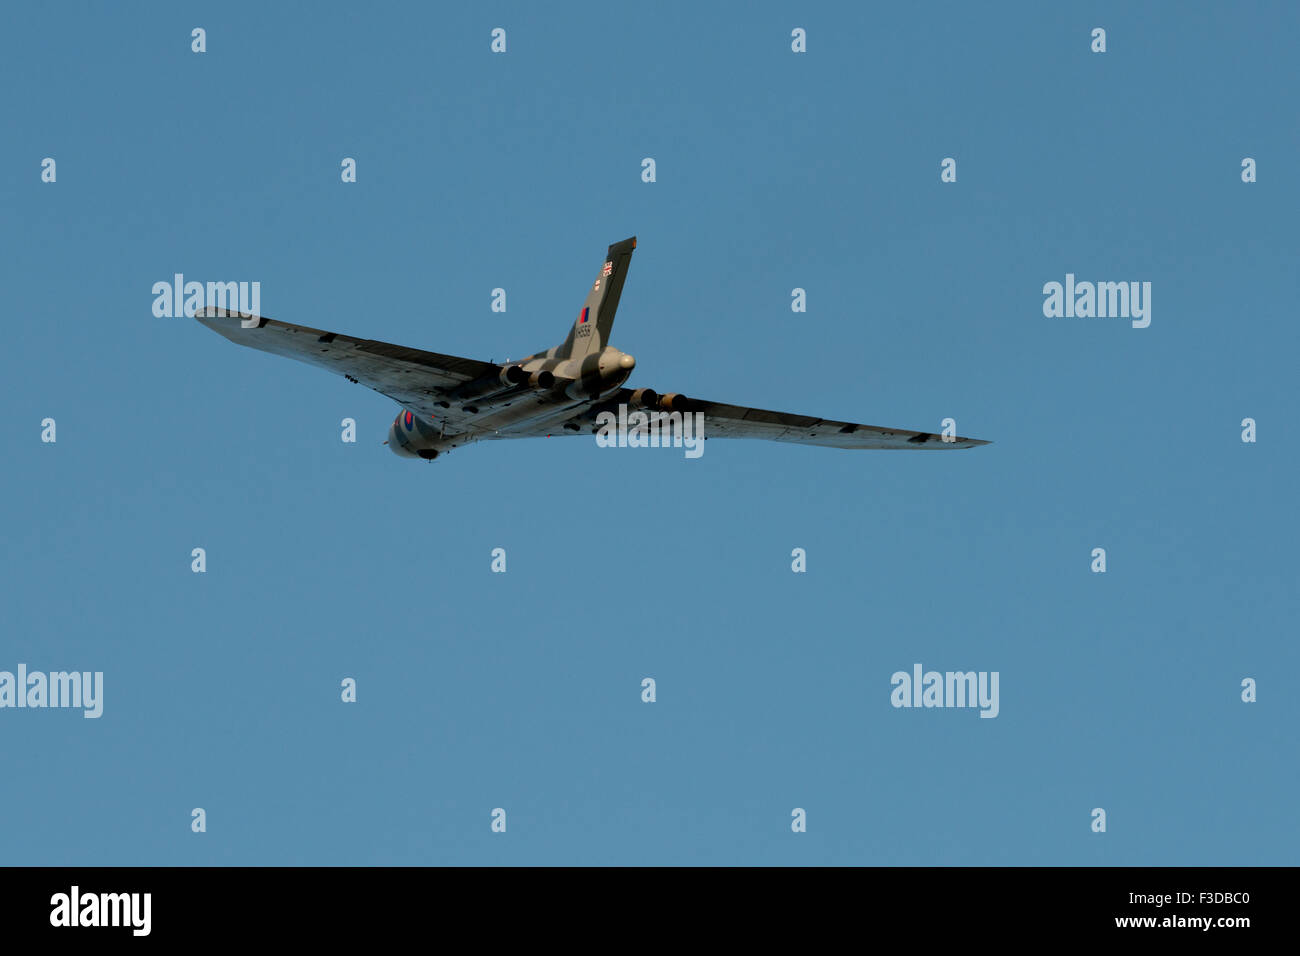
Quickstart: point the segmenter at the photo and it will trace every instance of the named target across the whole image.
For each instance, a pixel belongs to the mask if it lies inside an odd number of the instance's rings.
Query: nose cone
[[[636,361],[634,357],[629,354],[624,353],[619,360],[619,367],[626,371],[630,371],[636,366]]]

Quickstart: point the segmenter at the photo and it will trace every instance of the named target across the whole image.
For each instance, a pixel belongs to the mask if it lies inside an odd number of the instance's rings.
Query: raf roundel
[[[413,428],[413,420],[414,420],[412,412],[406,411],[403,418],[405,428],[410,432]]]

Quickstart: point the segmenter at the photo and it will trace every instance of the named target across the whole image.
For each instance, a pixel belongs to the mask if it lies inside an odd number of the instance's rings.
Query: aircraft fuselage
[[[440,407],[458,409],[457,423],[451,431],[435,414],[426,419],[407,410],[399,412],[389,429],[388,446],[398,456],[431,459],[450,449],[489,437],[507,437],[516,432],[532,434],[548,426],[578,430],[581,426],[570,420],[590,407],[590,403],[618,390],[636,367],[634,357],[608,345],[579,359],[556,357],[557,347],[505,366],[499,374],[463,384],[436,403]]]

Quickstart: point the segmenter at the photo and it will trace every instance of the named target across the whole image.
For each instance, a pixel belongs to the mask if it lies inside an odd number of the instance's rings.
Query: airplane
[[[636,365],[634,357],[607,344],[637,239],[633,237],[610,245],[585,302],[562,344],[511,363],[497,364],[352,337],[217,307],[199,309],[194,318],[230,341],[336,372],[397,402],[402,407],[389,429],[387,445],[398,456],[429,460],[472,442],[597,432],[599,415],[624,408],[667,413],[703,413],[706,438],[752,438],[847,449],[965,449],[990,443],[982,440],[838,421],[701,400],[645,388],[623,387]]]

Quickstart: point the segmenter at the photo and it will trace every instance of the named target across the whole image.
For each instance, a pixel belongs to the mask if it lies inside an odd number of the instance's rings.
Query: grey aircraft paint
[[[980,440],[866,425],[731,405],[623,387],[635,366],[635,359],[607,344],[637,239],[633,237],[611,245],[564,343],[516,362],[496,364],[388,344],[216,308],[201,309],[194,318],[232,342],[327,369],[391,398],[403,407],[389,430],[389,448],[400,456],[433,459],[442,453],[474,441],[593,433],[600,412],[616,412],[620,405],[656,410],[703,413],[707,438],[752,438],[851,449],[963,449],[989,443]]]

